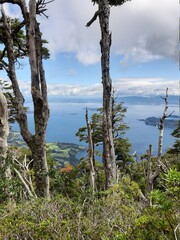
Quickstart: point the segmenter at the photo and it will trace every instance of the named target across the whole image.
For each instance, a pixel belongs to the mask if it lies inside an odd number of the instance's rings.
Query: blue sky
[[[122,95],[147,95],[152,94],[157,95],[165,93],[166,86],[169,88],[169,94],[174,95],[179,95],[179,74],[178,53],[179,49],[178,34],[179,5],[177,0],[133,0],[120,7],[115,7],[111,9],[110,29],[112,33],[111,64],[111,76],[115,89]],[[86,23],[90,20],[97,8],[90,0],[57,0],[48,5],[48,20],[42,16],[39,19],[44,37],[49,42],[48,46],[52,57],[44,63],[48,87],[49,95],[98,95],[102,94],[100,60],[100,50],[99,43],[100,37],[99,24],[98,20],[91,25],[90,29],[85,27]],[[25,94],[29,94],[30,77],[27,62],[25,62],[22,70],[18,70],[18,77],[22,90]],[[6,6],[6,12],[12,15],[18,16],[18,8],[13,6],[13,9]],[[5,78],[4,74],[0,72],[0,77]]]

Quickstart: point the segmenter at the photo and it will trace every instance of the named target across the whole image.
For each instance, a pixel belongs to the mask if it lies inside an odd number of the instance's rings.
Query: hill
[[[81,146],[77,144],[70,143],[52,142],[51,143],[47,143],[47,150],[50,155],[55,162],[56,162],[58,167],[63,167],[67,164],[76,165],[79,163],[79,159],[77,159],[77,156],[80,152],[85,150],[85,147]],[[10,131],[10,133],[8,137],[8,144],[12,146],[23,147],[27,147],[26,143],[23,140],[19,132],[14,131]]]

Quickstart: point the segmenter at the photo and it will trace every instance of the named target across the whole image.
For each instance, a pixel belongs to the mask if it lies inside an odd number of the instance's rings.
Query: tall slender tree
[[[158,149],[158,153],[156,167],[154,173],[152,173],[151,165],[152,165],[151,161],[152,155],[152,145],[150,145],[149,150],[149,155],[147,180],[146,193],[147,196],[151,190],[152,192],[154,185],[154,183],[156,179],[159,175],[160,174],[160,170],[167,171],[167,170],[166,166],[162,163],[161,158],[162,160],[162,151],[163,143],[164,129],[164,125],[165,119],[171,116],[173,112],[169,114],[167,114],[168,108],[168,89],[167,87],[165,97],[161,97],[164,101],[165,102],[164,109],[163,113],[160,119],[158,129],[159,127],[159,136]]]
[[[86,107],[86,120],[88,136],[88,156],[90,171],[90,184],[93,192],[94,194],[95,188],[95,171],[94,154],[94,150],[92,136],[91,125],[89,121],[88,113],[88,109]]]
[[[113,139],[112,120],[111,121],[112,111],[111,97],[112,93],[112,82],[110,76],[110,56],[111,38],[111,34],[109,30],[110,6],[114,6],[121,5],[128,0],[92,0],[92,2],[98,4],[98,9],[91,20],[86,25],[88,28],[99,16],[99,20],[101,32],[101,38],[100,42],[101,52],[101,67],[102,73],[103,95],[103,162],[105,171],[106,179],[106,188],[108,188],[116,182],[117,174],[116,164],[115,151]]]
[[[33,162],[35,172],[36,190],[37,195],[41,197],[45,197],[49,198],[49,179],[45,145],[46,141],[46,131],[49,114],[47,95],[47,88],[44,69],[43,66],[43,51],[41,34],[38,21],[37,23],[36,14],[44,14],[47,1],[43,0],[29,0],[29,8],[27,5],[25,0],[0,0],[0,4],[6,3],[17,4],[20,8],[24,20],[21,22],[13,29],[3,9],[1,11],[1,24],[2,28],[1,41],[4,45],[4,49],[1,53],[0,60],[1,64],[1,68],[5,69],[11,81],[15,98],[15,106],[17,113],[16,119],[20,127],[21,134],[32,152]],[[24,107],[24,98],[20,90],[16,72],[16,64],[18,57],[22,57],[28,55],[31,75],[31,91],[34,108],[34,114],[35,134],[31,133],[28,127],[28,123],[26,111]],[[26,33],[24,38],[19,36],[18,35],[23,28],[24,26]],[[18,43],[21,38],[22,44]],[[8,61],[4,61],[6,57]]]
[[[121,173],[121,175],[127,172],[128,172],[129,164],[133,162],[133,159],[129,152],[130,152],[130,148],[131,144],[129,142],[127,138],[124,138],[124,135],[128,127],[124,121],[125,114],[127,109],[123,107],[123,103],[116,103],[116,99],[113,94],[112,99],[112,115],[111,117],[113,129],[113,139],[115,148],[116,158],[116,163],[118,168]],[[103,111],[101,107],[99,110],[98,108],[98,113],[94,113],[91,117],[91,120],[90,125],[92,138],[91,151],[92,156],[94,165],[95,167],[95,159],[96,147],[102,144],[103,142]],[[89,138],[88,127],[82,127],[81,129],[80,127],[78,131],[75,135],[79,137],[80,141],[85,141],[89,144]]]
[[[8,145],[7,142],[7,138],[9,134],[8,114],[7,102],[5,97],[3,93],[0,90],[0,165],[1,167],[4,166],[5,162],[4,163],[7,153],[7,149]]]

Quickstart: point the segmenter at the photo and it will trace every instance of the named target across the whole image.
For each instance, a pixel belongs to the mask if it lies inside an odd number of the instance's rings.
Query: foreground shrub
[[[43,199],[39,199],[23,202],[16,205],[12,202],[7,205],[0,205],[0,239],[3,240],[89,240],[158,240],[175,239],[174,230],[179,222],[179,204],[177,200],[179,197],[179,173],[175,170],[171,170],[163,176],[163,181],[166,191],[154,190],[151,195],[153,205],[149,208],[142,200],[142,194],[137,183],[132,181],[127,176],[122,178],[120,182],[107,191],[101,192],[94,196],[88,193],[84,198],[70,198],[60,195],[53,198],[49,201]],[[177,237],[180,231],[177,230]]]
[[[126,183],[121,183],[115,186],[109,191],[101,193],[101,197],[93,197],[93,196],[85,198],[84,201],[74,202],[68,198],[65,198],[61,196],[55,198],[50,201],[46,201],[41,199],[38,199],[22,203],[12,209],[6,206],[1,206],[0,231],[0,239],[5,240],[30,239],[37,240],[41,239],[46,240],[61,240],[92,239],[90,240],[126,239],[126,237],[133,227],[134,221],[139,215],[141,213],[141,209],[139,201],[134,201],[139,197],[137,196],[138,186],[126,179]],[[132,187],[134,190],[134,195],[132,192]]]

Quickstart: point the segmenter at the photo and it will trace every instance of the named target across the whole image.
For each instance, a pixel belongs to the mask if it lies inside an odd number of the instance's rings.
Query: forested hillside
[[[180,126],[178,117],[175,123],[175,129],[171,132],[174,139],[174,145],[163,154],[163,147],[164,129],[169,117],[173,117],[173,112],[169,111],[168,94],[168,87],[161,98],[162,102],[162,109],[158,123],[156,122],[159,134],[157,147],[149,143],[149,147],[138,162],[136,153],[131,154],[131,144],[125,136],[128,126],[125,118],[127,110],[123,102],[118,102],[117,94],[110,76],[110,52],[113,35],[109,29],[110,21],[110,9],[114,7],[122,7],[131,0],[91,0],[97,6],[97,10],[85,27],[93,28],[94,24],[99,24],[100,40],[102,95],[102,106],[94,114],[90,114],[87,107],[85,113],[85,125],[78,129],[76,135],[80,141],[87,144],[87,155],[78,160],[76,156],[84,147],[71,143],[46,143],[46,133],[50,112],[48,102],[48,88],[46,79],[44,63],[50,56],[45,40],[41,31],[40,17],[48,18],[47,11],[49,4],[53,4],[54,0],[0,0],[1,7],[0,28],[0,68],[6,75],[10,82],[1,79],[0,104],[0,239],[7,240],[109,240],[180,240]],[[22,66],[21,61],[28,63],[29,67],[30,92],[33,104],[34,130],[30,131],[24,94],[17,70]],[[10,9],[16,6],[21,17],[17,18],[7,15],[7,2]],[[19,125],[20,133],[10,131],[14,121]],[[157,156],[153,155],[153,147],[158,149]],[[98,146],[102,146],[102,152],[98,152]],[[102,161],[98,161],[100,157]]]

